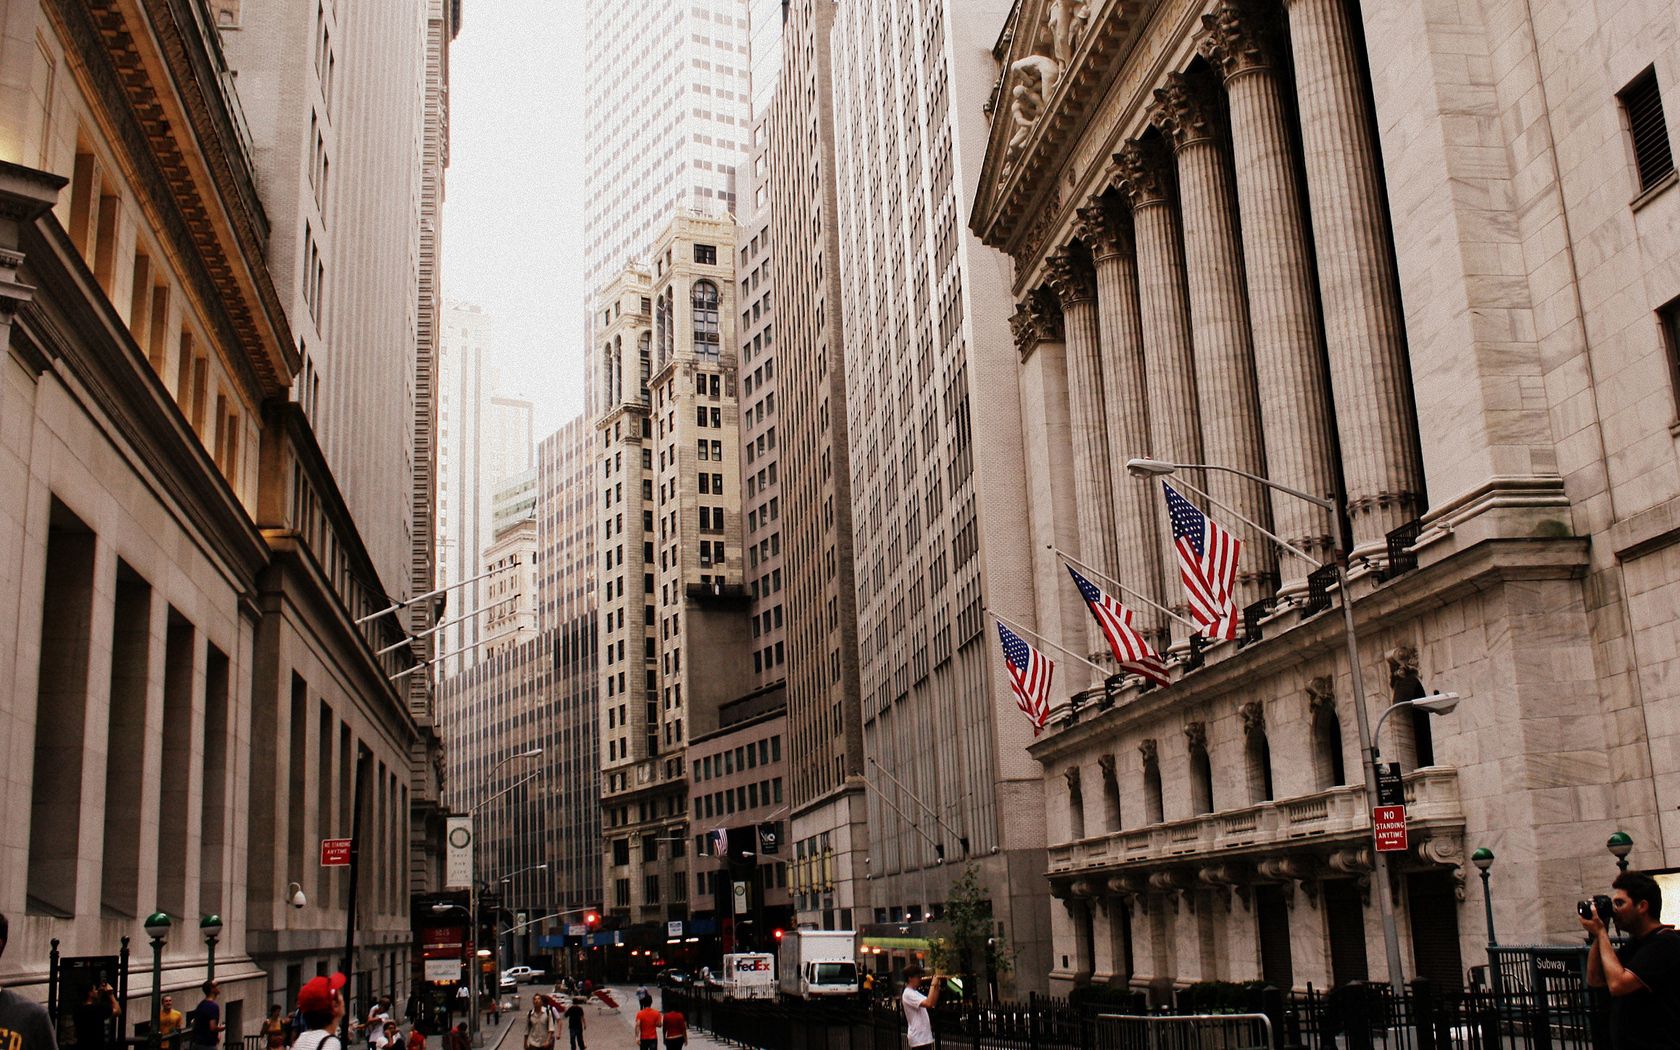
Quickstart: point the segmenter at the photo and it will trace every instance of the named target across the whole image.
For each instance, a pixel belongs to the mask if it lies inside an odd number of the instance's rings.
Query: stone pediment
[[[990,132],[970,224],[982,240],[1023,260],[1038,254],[1048,220],[1059,207],[1058,178],[1089,118],[1134,42],[1138,27],[1159,0],[1018,0],[992,53],[1000,68],[988,105]]]

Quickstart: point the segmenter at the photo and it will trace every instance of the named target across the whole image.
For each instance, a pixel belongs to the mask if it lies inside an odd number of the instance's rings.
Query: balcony
[[[1317,793],[1081,839],[1048,848],[1048,875],[1052,877],[1161,867],[1174,864],[1275,855],[1291,851],[1338,848],[1369,843],[1370,821],[1364,785],[1347,785]],[[1436,766],[1417,770],[1404,777],[1408,822],[1415,843],[1436,829],[1460,829],[1464,823],[1455,768]]]

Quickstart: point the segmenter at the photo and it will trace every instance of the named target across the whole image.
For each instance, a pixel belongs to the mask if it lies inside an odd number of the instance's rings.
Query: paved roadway
[[[635,986],[610,986],[609,992],[618,1003],[616,1011],[593,997],[586,1008],[585,1044],[588,1050],[640,1050],[633,1028],[634,1014],[638,1008],[635,1002]],[[500,1028],[493,1026],[486,1031],[485,1050],[523,1050],[524,1014],[533,991],[544,991],[541,984],[520,987],[520,1008],[503,1013]],[[690,1026],[687,1050],[736,1050],[732,1046]],[[563,1029],[554,1050],[569,1050],[569,1042]],[[657,989],[649,985],[658,1005]],[[427,1040],[430,1050],[433,1040]]]

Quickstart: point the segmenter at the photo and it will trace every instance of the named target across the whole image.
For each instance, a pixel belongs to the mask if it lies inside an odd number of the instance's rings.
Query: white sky
[[[583,0],[463,0],[462,28],[450,53],[451,157],[443,215],[443,296],[478,303],[492,317],[500,393],[528,398],[535,404],[535,440],[540,440],[582,409],[583,333],[583,118]]]

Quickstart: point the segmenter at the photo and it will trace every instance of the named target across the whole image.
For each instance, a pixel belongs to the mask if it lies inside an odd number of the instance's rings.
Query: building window
[[[1676,298],[1658,310],[1658,316],[1665,348],[1667,364],[1674,398],[1680,405],[1680,298]]]
[[[715,265],[717,260],[716,247],[712,245],[700,244],[696,243],[694,247],[694,261],[699,264]]]
[[[1619,93],[1619,97],[1627,117],[1642,192],[1650,189],[1674,172],[1674,164],[1658,85],[1653,68],[1649,68]]]
[[[699,356],[717,359],[719,355],[719,294],[717,286],[711,282],[702,280],[695,283],[691,293],[692,321],[694,352]]]

